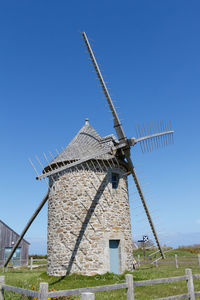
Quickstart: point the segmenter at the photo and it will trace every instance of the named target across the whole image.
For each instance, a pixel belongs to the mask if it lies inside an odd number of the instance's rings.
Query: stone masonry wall
[[[132,270],[133,265],[132,248],[132,242],[128,194],[127,178],[125,174],[126,170],[122,167],[117,166],[107,169],[101,161],[97,162],[89,162],[86,166],[68,171],[64,171],[60,174],[50,178],[50,194],[48,204],[48,275],[61,276],[72,273],[78,273],[87,275],[100,274],[110,271],[109,254],[109,240],[115,239],[120,241],[119,247],[120,265],[120,274],[125,270]],[[112,189],[112,172],[120,175],[119,185],[117,189]]]

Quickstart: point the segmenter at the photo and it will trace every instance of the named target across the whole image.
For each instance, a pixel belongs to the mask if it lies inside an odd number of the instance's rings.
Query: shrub
[[[185,246],[179,246],[178,249],[187,251],[194,254],[200,254],[200,244],[193,244],[195,245]]]

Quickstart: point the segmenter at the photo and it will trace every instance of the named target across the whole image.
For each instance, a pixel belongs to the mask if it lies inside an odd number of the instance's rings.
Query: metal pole
[[[41,202],[38,207],[35,211],[31,218],[29,220],[26,226],[19,237],[11,252],[4,265],[5,268],[8,264],[14,253],[24,236],[34,220],[39,213],[42,208],[46,202],[48,198],[49,194],[49,191],[48,191]]]

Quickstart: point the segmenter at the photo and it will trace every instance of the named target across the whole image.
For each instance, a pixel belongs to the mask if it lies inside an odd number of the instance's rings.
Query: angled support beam
[[[162,258],[164,259],[165,257],[164,253],[162,249],[156,232],[149,210],[147,206],[143,192],[138,180],[134,167],[132,163],[132,161],[130,157],[130,150],[128,150],[124,152],[130,169],[130,171],[132,174],[132,176],[136,185],[137,190],[141,199],[144,209],[146,214],[152,231],[157,245],[160,252]]]
[[[41,202],[38,207],[35,211],[31,218],[29,220],[26,226],[19,237],[11,252],[4,265],[5,268],[7,266],[15,251],[19,245],[24,236],[34,220],[37,216],[44,205],[48,199],[49,195],[49,191],[48,191]]]

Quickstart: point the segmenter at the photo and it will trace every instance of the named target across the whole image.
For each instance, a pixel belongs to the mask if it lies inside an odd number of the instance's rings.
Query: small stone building
[[[18,234],[2,221],[0,219],[0,265],[2,266],[8,257],[19,236]],[[22,265],[27,265],[28,263],[28,255],[29,247],[30,243],[23,239],[16,250],[10,262],[11,264],[15,266]]]
[[[48,206],[48,275],[61,276],[72,273],[78,273],[87,275],[102,274],[108,272],[121,273],[127,270],[131,271],[133,268],[132,241],[130,217],[127,178],[128,171],[123,157],[114,158],[113,154],[104,154],[81,165],[60,172],[49,177],[50,192]],[[86,118],[86,123],[70,143],[45,169],[54,168],[82,159],[91,154],[98,153],[119,143],[113,135],[102,138],[92,127]]]

